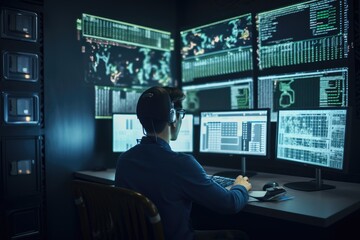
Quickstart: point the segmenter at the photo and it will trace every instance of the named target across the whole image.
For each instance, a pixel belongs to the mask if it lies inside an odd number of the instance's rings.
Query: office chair
[[[75,203],[77,207],[80,219],[82,236],[84,240],[94,240],[98,239],[105,240],[115,239],[138,240],[164,240],[162,223],[156,206],[145,196],[137,192],[128,189],[74,179],[72,183],[75,199]]]

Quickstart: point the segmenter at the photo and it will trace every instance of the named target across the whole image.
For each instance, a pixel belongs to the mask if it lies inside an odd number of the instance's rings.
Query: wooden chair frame
[[[150,199],[140,193],[127,189],[86,181],[74,179],[72,183],[75,199],[75,203],[77,207],[80,219],[82,236],[84,240],[94,240],[99,239],[103,240],[112,239],[141,240],[164,240],[163,229],[161,219],[157,209]]]

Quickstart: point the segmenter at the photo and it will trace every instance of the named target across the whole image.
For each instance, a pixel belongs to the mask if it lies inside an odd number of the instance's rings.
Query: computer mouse
[[[264,183],[263,190],[266,191],[266,189],[270,188],[274,188],[279,186],[280,185],[276,182],[269,182],[265,184]]]

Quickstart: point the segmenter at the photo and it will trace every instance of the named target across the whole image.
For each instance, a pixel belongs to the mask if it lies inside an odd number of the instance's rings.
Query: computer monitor
[[[347,107],[349,99],[349,91],[348,87],[349,71],[347,67],[342,68],[337,68],[308,71],[290,72],[286,73],[263,76],[258,77],[258,92],[262,94],[258,94],[258,108],[271,108],[271,120],[275,122],[277,119],[277,112],[282,109],[316,108],[341,107]]]
[[[82,45],[81,51],[84,55],[85,81],[89,83],[102,84],[107,84],[111,86],[118,86],[127,87],[138,86],[167,85],[172,83],[171,68],[171,54],[174,48],[174,43],[170,32],[138,25],[104,17],[83,13],[80,19],[77,20],[77,27]]]
[[[226,111],[213,111],[201,112],[200,125],[200,136],[199,153],[206,153],[232,155],[238,155],[242,161],[241,174],[245,175],[249,175],[246,170],[246,157],[258,157],[265,158],[269,156],[270,109],[246,109],[248,110]]]
[[[277,131],[276,136],[276,159],[290,162],[305,166],[310,166],[316,168],[316,177],[315,181],[301,182],[293,182],[285,184],[285,186],[294,189],[306,191],[314,191],[334,188],[335,186],[323,184],[321,177],[321,169],[328,169],[336,171],[346,171],[347,167],[347,159],[346,154],[347,142],[349,130],[349,110],[346,108],[321,108],[317,109],[283,110],[278,111]]]
[[[208,24],[191,28],[180,32],[181,39],[182,75],[182,82],[185,83],[193,82],[195,79],[241,72],[252,71],[253,67],[253,51],[252,44],[254,40],[253,37],[252,14],[248,13],[242,15]]]
[[[310,0],[291,5],[276,7],[267,11],[257,13],[256,18],[256,24],[258,32],[257,47],[258,68],[262,70],[302,65],[317,66],[324,63],[329,64],[338,60],[346,63],[352,42],[350,34],[351,25],[353,24],[351,19],[352,7],[350,0]]]
[[[253,78],[230,78],[222,81],[213,82],[209,82],[198,84],[183,85],[182,89],[186,96],[186,98],[183,103],[184,107],[187,112],[196,113],[203,111],[209,111],[219,109],[226,110],[230,110],[249,109],[253,108],[254,103]],[[215,98],[212,96],[218,96]]]
[[[257,108],[272,108],[272,121],[276,122],[278,110],[285,109],[315,108],[322,107],[349,107],[349,84],[354,75],[354,27],[354,2],[349,0],[310,0],[308,1],[299,1],[295,4],[286,3],[274,6],[265,11],[261,11],[256,14],[256,24],[258,32],[258,37],[256,53],[257,65],[256,71],[258,100]]]
[[[113,113],[136,113],[136,108],[137,102],[141,95],[147,88],[132,88],[112,87],[99,85],[95,85],[95,119],[111,119]]]
[[[143,128],[135,113],[119,113],[117,114],[113,114],[113,152],[124,152],[136,145],[139,141],[144,135]],[[182,121],[182,125],[178,137],[177,141],[170,141],[170,145],[173,151],[182,152],[193,152],[193,114],[186,114]]]
[[[183,120],[182,118],[182,123],[178,137],[175,141],[170,141],[170,145],[173,151],[180,152],[187,152],[191,153],[193,152],[194,136],[194,115],[192,114],[186,113],[186,114]]]
[[[174,86],[175,80],[172,73],[174,65],[172,58],[174,47],[174,41],[170,32],[108,18],[101,16],[97,16],[86,13],[82,13],[81,18],[77,19],[77,35],[81,45],[81,53],[83,57],[83,68],[84,82],[90,85],[95,85],[95,119],[111,119],[113,113],[117,113],[124,105],[119,105],[119,101],[132,95],[143,91],[152,86]],[[119,98],[119,92],[124,93]],[[131,111],[124,111],[128,113]]]

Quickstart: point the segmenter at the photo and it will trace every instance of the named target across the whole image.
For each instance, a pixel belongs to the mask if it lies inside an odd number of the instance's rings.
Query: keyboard
[[[214,180],[214,181],[220,185],[225,188],[230,186],[234,183],[235,179],[221,176],[215,175],[210,178]]]

